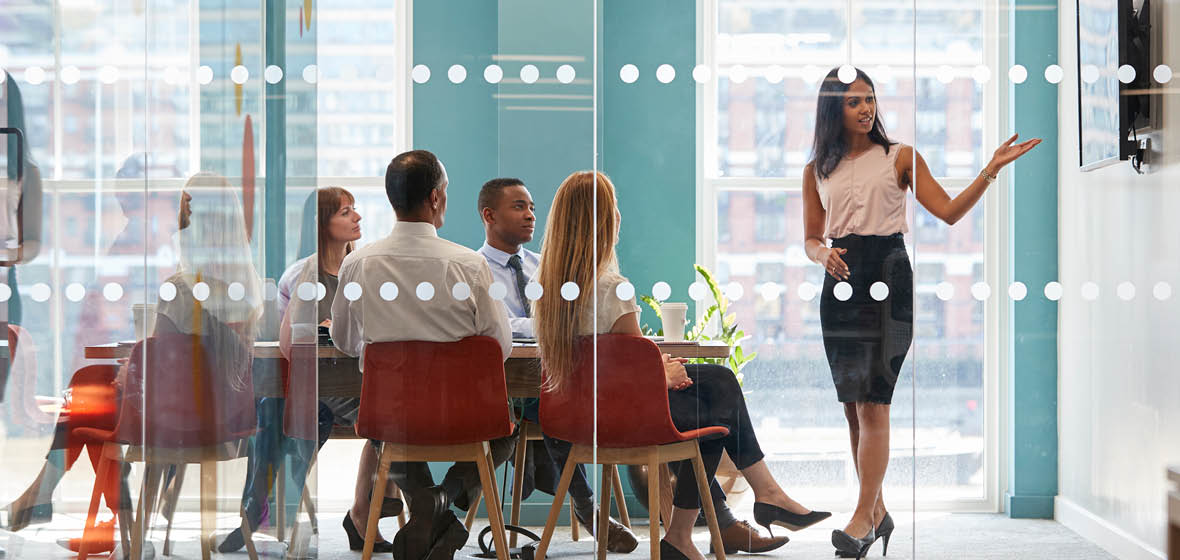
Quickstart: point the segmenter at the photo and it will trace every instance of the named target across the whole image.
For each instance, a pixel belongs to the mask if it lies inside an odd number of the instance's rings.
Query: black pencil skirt
[[[836,295],[848,296],[835,288],[841,281],[826,273],[820,304],[821,324],[825,349],[839,401],[844,403],[863,402],[890,404],[898,377],[912,341],[913,331],[913,272],[901,233],[888,236],[870,236],[850,235],[832,240],[832,246],[846,249],[847,253],[842,256],[850,271],[851,296],[842,302]],[[887,293],[878,286],[874,295],[886,294],[880,301],[874,296],[873,285],[880,282],[887,288]]]

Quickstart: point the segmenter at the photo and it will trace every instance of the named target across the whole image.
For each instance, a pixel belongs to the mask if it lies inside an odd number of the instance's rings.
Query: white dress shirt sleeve
[[[343,295],[344,287],[350,282],[356,281],[360,284],[360,264],[355,260],[349,263],[347,258],[339,272],[338,281],[341,288],[336,291],[331,310],[332,321],[329,331],[334,345],[341,351],[350,356],[360,356],[363,350],[364,340],[362,331],[363,317],[363,301],[367,298],[367,293],[355,301],[351,301]]]
[[[517,336],[525,338],[535,338],[535,332],[533,319],[524,317],[510,317],[509,320],[513,336]]]
[[[492,299],[488,291],[492,281],[492,274],[486,262],[481,257],[475,281],[470,283],[472,288],[472,297],[475,309],[476,331],[477,335],[485,335],[496,339],[501,344],[503,360],[507,360],[512,350],[512,333],[513,329],[509,322],[508,316],[503,303]]]

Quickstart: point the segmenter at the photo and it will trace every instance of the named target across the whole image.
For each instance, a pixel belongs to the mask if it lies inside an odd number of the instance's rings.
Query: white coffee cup
[[[664,336],[664,340],[669,341],[683,341],[685,338],[685,332],[687,309],[687,303],[665,302],[660,305]]]
[[[133,304],[132,309],[135,333],[136,340],[143,340],[154,332],[157,315],[156,314],[156,304]]]

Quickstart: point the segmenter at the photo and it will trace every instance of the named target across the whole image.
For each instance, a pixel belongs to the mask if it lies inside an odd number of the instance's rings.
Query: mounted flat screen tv
[[[1079,115],[1080,164],[1083,170],[1090,170],[1131,158],[1138,148],[1137,135],[1151,125],[1151,101],[1147,91],[1151,85],[1151,15],[1150,0],[1077,0]]]

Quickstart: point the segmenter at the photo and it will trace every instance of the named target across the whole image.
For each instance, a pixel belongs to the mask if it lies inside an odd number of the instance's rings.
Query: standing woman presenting
[[[826,77],[819,92],[812,159],[805,169],[803,179],[805,246],[807,256],[827,270],[820,306],[824,345],[836,390],[849,424],[851,448],[860,483],[858,505],[844,530],[833,530],[832,541],[838,555],[860,558],[879,537],[887,548],[894,524],[884,505],[881,488],[889,458],[889,411],[894,388],[912,340],[913,322],[913,275],[903,236],[906,231],[906,190],[912,188],[919,204],[947,224],[957,223],[980,199],[1001,169],[1040,143],[1038,138],[1014,145],[1016,134],[1001,145],[973,182],[953,199],[934,179],[924,159],[912,147],[889,140],[879,116],[873,81],[859,69],[850,85],[840,81],[834,68]],[[835,292],[839,282],[849,283],[852,297]]]

